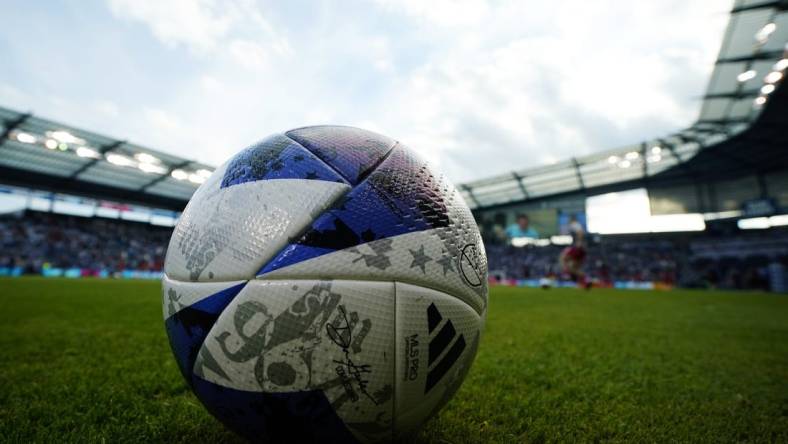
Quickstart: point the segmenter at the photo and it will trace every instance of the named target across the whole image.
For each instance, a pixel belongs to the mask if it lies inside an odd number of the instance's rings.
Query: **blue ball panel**
[[[232,430],[253,442],[280,443],[354,443],[358,442],[338,416],[323,392],[319,390],[288,393],[271,393],[242,391],[221,386],[194,376],[193,387],[195,394],[213,415]]]
[[[332,209],[319,216],[299,240],[289,245],[268,263],[264,265],[258,274],[262,274],[309,259],[364,243],[408,233],[448,226],[449,220],[442,182],[430,173],[425,163],[406,149],[398,146],[365,180],[354,188]]]
[[[361,181],[381,162],[397,142],[384,136],[368,131],[356,128],[339,126],[314,126],[287,131],[286,135],[305,147],[341,174],[350,184],[355,185]]]
[[[232,158],[228,165],[221,184],[222,188],[253,181],[276,179],[305,179],[329,181],[347,183],[340,175],[316,156],[300,145],[286,136],[280,134],[271,136],[252,146],[245,149]]]
[[[245,286],[245,282],[221,291],[177,312],[165,321],[165,327],[174,356],[181,372],[187,381],[191,381],[194,364],[200,349],[208,333],[224,309],[241,290]]]

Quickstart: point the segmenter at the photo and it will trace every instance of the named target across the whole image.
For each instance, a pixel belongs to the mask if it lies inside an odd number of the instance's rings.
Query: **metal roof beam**
[[[695,125],[702,124],[723,125],[727,125],[741,123],[749,123],[751,119],[747,118],[728,118],[726,119],[703,119],[696,121]]]
[[[746,5],[741,6],[733,8],[730,13],[734,14],[746,11],[769,8],[788,9],[788,3],[784,0],[774,0],[772,1],[768,1],[756,4]]]
[[[585,191],[586,189],[580,168],[580,165],[576,158],[577,157],[572,157],[571,162],[574,168],[580,189],[580,190]]]
[[[732,99],[744,98],[757,96],[759,93],[759,89],[750,90],[738,92],[734,91],[725,93],[706,94],[703,99],[731,98]]]
[[[69,179],[75,179],[82,173],[94,165],[98,162],[103,159],[103,155],[110,151],[119,147],[125,143],[125,141],[116,141],[104,145],[98,148],[98,151],[101,155],[101,157],[92,160],[86,163],[72,173],[69,177]]]
[[[647,144],[648,143],[645,142],[641,143],[641,147],[642,169],[642,176],[644,180],[648,177],[648,161]]]
[[[461,189],[465,190],[468,194],[471,199],[474,203],[477,208],[481,208],[481,206],[474,194],[472,188],[467,185],[460,185]]]
[[[183,168],[191,164],[191,161],[184,161],[169,168],[165,174],[158,177],[139,188],[139,191],[145,191],[156,184],[161,182],[170,176],[172,172],[178,169]]]
[[[517,172],[513,171],[512,170],[512,175],[516,181],[520,189],[523,194],[525,199],[529,198],[529,194],[526,188],[522,182],[523,177],[518,174]]]
[[[17,118],[9,120],[5,120],[4,123],[5,128],[0,136],[0,147],[5,144],[5,141],[9,139],[10,133],[22,124],[33,115],[30,113],[26,113],[18,116]]]
[[[745,62],[749,62],[761,60],[772,60],[777,59],[782,57],[784,51],[768,51],[762,52],[755,53],[745,56],[725,58],[719,58],[714,64],[736,63]]]

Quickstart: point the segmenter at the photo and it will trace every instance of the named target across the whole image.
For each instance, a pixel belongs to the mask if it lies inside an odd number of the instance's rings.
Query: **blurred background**
[[[361,126],[398,138],[439,167],[457,184],[483,232],[493,283],[518,286],[575,285],[562,279],[556,257],[570,241],[567,225],[573,216],[591,233],[585,272],[600,286],[648,289],[690,287],[788,291],[788,112],[783,77],[788,66],[788,14],[785,1],[647,2],[636,3],[558,1],[547,4],[464,2],[399,2],[382,0],[339,8],[329,2],[256,3],[249,1],[144,2],[113,0],[102,2],[1,3],[0,51],[4,64],[0,75],[0,276],[24,275],[159,278],[169,234],[191,194],[222,160],[267,134],[307,124],[328,122]],[[526,230],[511,230],[527,215]]]

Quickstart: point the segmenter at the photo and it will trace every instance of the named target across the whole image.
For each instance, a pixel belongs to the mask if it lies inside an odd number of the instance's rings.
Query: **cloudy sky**
[[[682,128],[693,121],[719,48],[731,0],[639,0],[527,0],[496,1],[464,0],[273,1],[253,0],[72,0],[35,2],[0,0],[0,104],[215,165],[245,146],[269,134],[308,124],[332,123],[358,126],[386,134],[411,146],[456,181],[465,181],[629,144]]]

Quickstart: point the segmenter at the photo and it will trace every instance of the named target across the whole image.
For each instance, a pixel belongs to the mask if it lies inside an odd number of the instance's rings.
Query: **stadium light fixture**
[[[141,163],[148,164],[157,164],[161,162],[158,158],[147,153],[138,153],[133,156]]]
[[[184,180],[188,179],[189,174],[180,169],[176,169],[171,172],[171,176],[177,180]]]
[[[198,174],[194,173],[188,175],[188,180],[193,183],[197,184],[201,184],[205,182],[206,178]]]
[[[142,171],[148,173],[153,173],[162,175],[167,173],[167,169],[163,166],[150,163],[139,163],[138,168]]]
[[[624,160],[617,164],[621,168],[628,168],[631,166],[631,162],[628,160]]]
[[[761,106],[765,104],[767,99],[766,98],[765,96],[758,96],[754,101],[754,105],[757,106]]]
[[[120,166],[130,166],[134,165],[134,161],[125,156],[113,153],[106,156],[106,160],[111,163]]]
[[[15,135],[15,139],[20,142],[28,144],[32,144],[36,143],[37,139],[36,137],[31,134],[23,132],[17,132]]]
[[[206,169],[200,169],[196,171],[196,174],[200,175],[202,177],[206,178],[206,179],[211,176],[212,172]]]
[[[52,138],[59,142],[67,144],[84,144],[85,142],[83,139],[76,137],[70,133],[64,130],[53,131],[47,132],[47,135]]]
[[[626,153],[625,158],[629,160],[633,160],[638,159],[640,155],[638,152],[634,151]]]
[[[662,150],[661,146],[657,145],[651,148],[651,150],[652,154],[659,155],[660,155]]]
[[[616,164],[620,161],[619,157],[614,155],[615,156],[610,156],[608,159],[608,163],[612,164]]]
[[[81,146],[76,149],[76,154],[80,157],[87,158],[98,159],[102,156],[96,151],[88,147],[84,146]]]
[[[53,150],[57,148],[58,147],[58,143],[56,140],[52,139],[47,139],[44,144],[47,149]]]
[[[772,22],[765,24],[755,35],[755,38],[759,44],[763,44],[767,41],[770,36],[776,29],[776,24]]]
[[[737,76],[737,80],[740,82],[745,82],[755,77],[757,73],[755,70],[750,69],[741,73]]]
[[[655,163],[661,161],[662,159],[661,155],[659,154],[656,154],[652,155],[647,158],[647,162],[651,163]]]
[[[772,84],[777,82],[781,80],[783,76],[782,72],[778,71],[772,71],[764,77],[764,81],[768,84]]]
[[[773,70],[778,71],[784,71],[787,67],[788,69],[788,58],[784,58],[775,63],[774,67],[773,65]]]
[[[771,93],[775,90],[775,85],[773,84],[766,84],[760,90],[762,95],[767,95]]]

